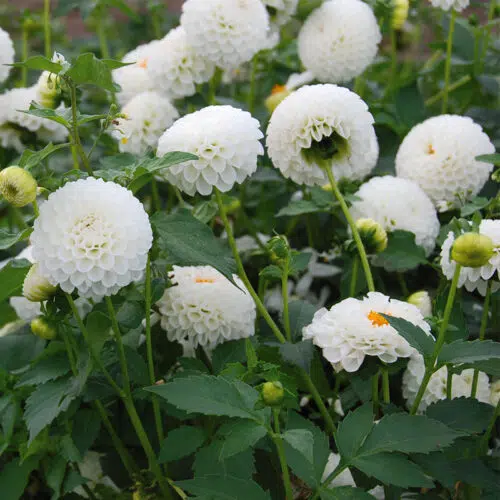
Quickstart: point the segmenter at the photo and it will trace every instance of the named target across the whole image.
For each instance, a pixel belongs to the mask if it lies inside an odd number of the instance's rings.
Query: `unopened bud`
[[[265,101],[265,105],[268,110],[271,115],[279,104],[287,97],[291,94],[291,91],[287,89],[287,87],[283,85],[275,85],[272,90],[271,94]]]
[[[361,218],[356,221],[356,228],[357,228],[366,250],[370,254],[383,252],[387,247],[388,240],[387,233],[383,227],[377,222],[372,219],[366,218]]]
[[[457,238],[454,243],[451,252],[451,258],[456,262],[465,267],[480,267],[486,264],[494,254],[494,245],[492,240],[487,236],[474,232],[470,232],[462,235]]]
[[[56,329],[50,324],[42,317],[39,317],[31,320],[31,329],[34,334],[39,337],[46,340],[51,340],[55,338],[57,334]]]
[[[277,262],[281,261],[285,259],[289,256],[290,250],[289,244],[287,238],[284,236],[276,236],[271,238],[267,244],[267,246],[270,251],[272,260]]]
[[[37,85],[37,102],[46,108],[54,109],[56,106],[56,98],[61,91],[60,81],[60,77],[57,75],[48,71],[44,71],[39,78]]]
[[[28,271],[23,284],[23,295],[29,300],[33,302],[41,302],[47,300],[55,293],[56,289],[45,277],[40,274],[39,270],[39,266],[36,262]]]
[[[36,198],[37,188],[37,182],[29,172],[17,166],[11,166],[0,171],[0,194],[11,204],[16,207],[22,207],[33,202]]]
[[[400,30],[403,26],[408,18],[409,8],[409,0],[393,0],[393,8],[392,27],[396,30]]]
[[[427,291],[419,291],[414,293],[408,297],[407,302],[417,307],[420,311],[424,317],[430,317],[432,314],[432,304],[431,299]]]
[[[279,406],[283,402],[284,396],[284,390],[282,384],[278,381],[264,383],[262,387],[262,398],[264,402],[267,406]]]

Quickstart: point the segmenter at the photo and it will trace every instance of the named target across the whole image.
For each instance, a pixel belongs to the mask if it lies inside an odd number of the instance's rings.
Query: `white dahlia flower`
[[[129,190],[112,182],[105,182],[101,179],[89,178],[68,183],[50,195],[48,199],[40,208],[40,215],[35,221],[31,240],[34,258],[39,265],[39,271],[54,285],[60,285],[63,291],[70,293],[76,288],[81,296],[97,299],[114,294],[121,288],[134,281],[141,279],[147,260],[147,255],[152,243],[152,232],[146,212],[139,201]]]
[[[314,74],[317,79],[324,82],[335,83],[346,82],[359,75],[373,62],[378,50],[378,45],[382,38],[377,20],[370,6],[360,0],[332,0],[324,3],[311,14],[304,24],[299,34],[298,41],[298,50],[300,59],[305,68]]]
[[[388,232],[396,230],[404,230],[414,233],[416,244],[424,247],[427,257],[431,253],[435,246],[436,239],[439,233],[440,226],[435,207],[424,191],[416,183],[409,180],[390,176],[372,178],[361,186],[355,195],[358,200],[354,201],[351,207],[351,213],[354,219],[370,218],[376,221]]]
[[[464,286],[470,292],[476,290],[485,297],[488,281],[493,279],[492,286],[492,291],[494,292],[500,289],[500,220],[484,219],[479,226],[479,233],[490,238],[494,244],[493,255],[489,260],[488,263],[480,267],[468,267],[464,266],[461,268],[458,283],[458,287]],[[451,251],[455,238],[454,233],[450,231],[442,246],[440,263],[444,274],[448,280],[452,279],[454,275],[456,267],[456,262],[451,259]]]
[[[170,279],[174,286],[165,290],[164,295],[157,303],[161,316],[161,326],[167,333],[169,340],[193,347],[201,346],[211,349],[217,345],[226,341],[247,338],[254,335],[254,324],[256,316],[256,308],[252,298],[239,278],[235,274],[233,278],[237,287],[219,272],[210,266],[193,266],[187,267],[173,266],[173,270],[169,274]]]
[[[21,132],[16,128],[12,125],[2,119],[2,111],[1,109],[3,102],[0,95],[0,146],[6,149],[11,148],[17,151],[18,153],[22,153],[24,149],[21,139]]]
[[[118,102],[123,105],[130,101],[135,96],[143,92],[156,90],[154,83],[149,73],[148,68],[152,55],[156,53],[156,47],[160,44],[160,40],[154,40],[150,42],[139,46],[125,55],[122,59],[122,63],[134,63],[129,65],[118,68],[112,71],[113,79],[122,89],[116,94]]]
[[[285,98],[273,112],[267,131],[267,141],[268,153],[275,167],[279,168],[283,175],[299,184],[314,185],[322,185],[329,181],[324,169],[331,168],[337,180],[344,178],[352,180],[361,180],[371,172],[377,162],[379,149],[373,125],[374,120],[366,104],[359,96],[345,88],[329,84],[302,87]]]
[[[459,12],[463,10],[469,6],[470,0],[430,0],[433,7],[441,8],[442,10],[447,11],[453,9]]]
[[[19,319],[26,321],[30,321],[41,315],[41,304],[38,302],[33,302],[24,297],[16,296],[12,296],[9,300],[10,305],[15,311]]]
[[[479,125],[468,117],[452,115],[441,115],[427,119],[414,127],[402,141],[396,157],[396,171],[397,175],[414,181],[419,184],[435,204],[442,211],[455,206],[461,201],[476,195],[487,181],[493,165],[475,160],[478,155],[494,153],[495,147]]]
[[[393,363],[399,358],[411,357],[414,350],[408,343],[388,322],[380,313],[403,318],[421,328],[430,335],[430,329],[418,308],[408,303],[396,300],[377,292],[370,292],[367,297],[360,300],[352,298],[345,299],[328,310],[324,308],[316,312],[311,324],[303,328],[303,339],[313,339],[314,344],[321,348],[324,356],[332,365],[336,371],[356,372],[364,361],[365,356],[376,356],[385,363]]]
[[[191,196],[197,192],[203,195],[210,195],[214,186],[222,192],[228,192],[235,183],[241,183],[257,170],[257,157],[263,154],[263,147],[259,141],[263,135],[259,128],[259,122],[247,112],[228,106],[210,106],[185,116],[175,122],[159,139],[157,156],[161,157],[172,151],[188,152],[198,156],[198,160],[189,161],[179,165],[175,165],[161,172],[163,178]]]
[[[181,20],[181,24],[186,33],[188,42],[199,55],[222,69],[233,69],[251,60],[254,55],[266,46],[269,29],[269,18],[263,3],[259,0],[188,0],[183,3]]]
[[[424,375],[425,369],[423,357],[419,353],[414,353],[411,357],[408,363],[407,368],[403,376],[403,395],[407,402],[408,407],[411,407],[414,403]],[[423,412],[430,405],[438,401],[446,398],[446,394],[448,370],[445,365],[433,374],[425,391],[421,402],[418,409],[419,412]],[[470,397],[472,388],[474,369],[467,369],[458,374],[453,374],[452,379],[452,398],[466,397]],[[479,372],[478,384],[476,395],[476,399],[484,403],[490,403],[490,385],[488,376],[484,372]]]
[[[118,140],[119,150],[123,153],[127,152],[137,155],[143,155],[150,149],[155,149],[159,138],[164,132],[179,117],[179,113],[167,98],[155,92],[147,91],[137,95],[122,108],[122,113],[126,117],[117,119],[111,132],[113,137]]]
[[[278,28],[282,26],[288,22],[296,12],[298,3],[298,0],[262,0],[263,4],[264,4],[269,15],[271,26]]]
[[[204,83],[212,77],[215,68],[214,64],[198,54],[188,43],[184,29],[180,26],[171,31],[155,45],[148,63],[147,70],[155,89],[162,91],[167,97],[175,99],[196,94],[196,84]]]
[[[0,84],[7,80],[11,70],[11,67],[6,65],[13,64],[15,55],[14,46],[11,38],[8,32],[4,30],[0,27]]]

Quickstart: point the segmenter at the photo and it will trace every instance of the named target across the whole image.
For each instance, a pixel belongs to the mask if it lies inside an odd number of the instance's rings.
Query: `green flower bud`
[[[31,320],[31,329],[34,334],[39,337],[46,340],[51,340],[55,338],[57,334],[56,329],[51,325],[43,317],[39,317]]]
[[[377,222],[372,219],[362,218],[356,221],[356,226],[367,252],[372,254],[384,251],[387,247],[388,240],[387,233],[383,227]]]
[[[275,85],[272,90],[271,94],[265,101],[265,105],[268,110],[271,115],[279,104],[287,97],[291,94],[291,91],[287,89],[285,85]]]
[[[403,26],[408,18],[409,6],[409,0],[393,0],[393,6],[392,27],[396,30],[400,30]]]
[[[487,236],[478,233],[470,232],[462,235],[457,238],[454,243],[451,252],[451,258],[456,262],[467,267],[480,267],[488,263],[489,259],[494,255],[494,245],[492,240]]]
[[[33,302],[41,302],[50,298],[56,292],[56,286],[54,286],[44,277],[39,272],[39,267],[36,262],[30,269],[25,278],[23,285],[23,295],[29,300]]]
[[[271,251],[271,259],[276,262],[280,262],[288,257],[290,253],[290,247],[287,238],[284,236],[276,236],[271,238],[267,244],[267,248]]]
[[[262,387],[262,398],[266,406],[279,406],[283,402],[284,396],[284,390],[282,384],[278,381],[264,383]]]
[[[407,302],[417,307],[420,311],[424,317],[428,317],[432,315],[432,304],[431,299],[427,291],[419,291],[414,293],[408,297]]]
[[[0,171],[0,194],[11,204],[16,207],[22,207],[33,202],[36,198],[37,189],[37,185],[36,181],[29,172],[17,166],[11,166]]]

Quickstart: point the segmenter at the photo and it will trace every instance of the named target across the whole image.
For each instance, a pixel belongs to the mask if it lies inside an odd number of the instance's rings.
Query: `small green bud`
[[[279,104],[287,97],[291,94],[291,91],[287,89],[287,87],[283,85],[275,85],[272,90],[271,94],[265,101],[265,105],[268,110],[271,115]]]
[[[40,274],[39,270],[39,266],[36,262],[28,271],[23,284],[23,295],[29,300],[33,302],[41,302],[47,300],[55,293],[56,289],[45,277]]]
[[[419,291],[414,293],[408,297],[407,302],[417,307],[420,311],[424,317],[430,317],[432,314],[432,304],[431,299],[427,291]]]
[[[290,247],[287,238],[284,236],[276,236],[271,238],[267,244],[267,247],[271,253],[271,259],[276,262],[282,261],[288,258],[290,254]]]
[[[387,233],[383,227],[377,222],[372,219],[366,218],[361,218],[356,221],[356,226],[367,252],[371,254],[375,253],[379,253],[383,251],[387,248],[388,238]]]
[[[409,9],[409,0],[393,0],[393,6],[392,27],[396,30],[400,30],[405,23],[408,17]]]
[[[56,329],[51,325],[43,317],[39,317],[31,320],[31,329],[34,334],[39,337],[46,340],[51,340],[55,338],[57,334]]]
[[[264,402],[267,406],[279,406],[283,402],[284,396],[284,390],[282,384],[278,381],[271,382],[265,382],[262,386],[262,398]]]
[[[487,236],[478,233],[470,232],[461,235],[455,240],[451,252],[451,258],[456,262],[466,267],[480,267],[486,264],[494,254],[494,245],[492,240]]]
[[[11,204],[16,207],[22,207],[31,203],[36,199],[37,189],[37,185],[36,181],[30,173],[22,168],[17,166],[11,166],[4,169],[0,173],[0,194]]]

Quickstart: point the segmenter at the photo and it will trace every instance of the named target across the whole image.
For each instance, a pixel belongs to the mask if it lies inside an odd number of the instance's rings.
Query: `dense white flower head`
[[[329,84],[302,87],[285,98],[273,112],[267,131],[267,141],[268,153],[274,164],[284,176],[299,184],[314,185],[322,185],[329,181],[322,167],[331,168],[337,180],[344,178],[352,180],[361,180],[369,174],[377,162],[379,149],[373,125],[374,120],[365,102],[356,94],[345,88]]]
[[[118,142],[120,152],[125,153],[125,152],[137,155],[143,155],[150,149],[155,149],[159,138],[170,125],[179,117],[179,113],[167,98],[153,91],[147,91],[137,95],[122,108],[122,114],[126,116],[123,118],[118,118],[113,126],[112,135]]]
[[[186,33],[188,42],[199,55],[223,69],[233,69],[246,62],[250,61],[254,55],[266,46],[269,29],[269,18],[263,3],[259,0],[188,0],[183,3],[181,20],[181,24]]]
[[[321,348],[324,356],[332,365],[336,371],[356,372],[364,361],[365,356],[376,356],[385,363],[392,363],[401,357],[408,357],[415,351],[408,343],[388,322],[380,313],[403,318],[421,328],[430,335],[430,329],[418,308],[408,303],[396,300],[377,292],[371,292],[361,300],[350,298],[346,299],[335,305],[329,310],[323,308],[316,313],[311,324],[303,328],[303,339],[313,339],[314,344]]]
[[[187,267],[173,266],[173,270],[168,274],[174,286],[166,290],[163,296],[157,303],[161,316],[161,326],[167,333],[169,339],[194,348],[201,346],[211,349],[222,342],[250,337],[255,334],[254,326],[256,311],[254,301],[239,278],[235,274],[233,278],[237,287],[219,272],[210,266],[191,266]]]
[[[492,288],[493,293],[500,288],[500,220],[484,219],[479,226],[479,233],[488,237],[492,240],[494,247],[493,255],[485,265],[473,268],[464,266],[461,268],[458,283],[458,287],[464,286],[470,292],[476,290],[485,297],[488,281],[493,279]],[[452,279],[456,268],[456,263],[451,258],[451,251],[455,238],[454,232],[450,231],[442,246],[440,263],[442,268],[443,274],[450,280]]]
[[[4,30],[0,27],[0,84],[4,82],[8,77],[11,70],[11,66],[6,66],[14,63],[14,59],[15,55],[14,46],[11,38],[8,32]]]
[[[416,183],[409,180],[390,176],[372,178],[361,186],[355,195],[359,200],[354,201],[351,207],[351,213],[354,219],[370,218],[376,221],[388,232],[396,230],[404,230],[414,233],[416,243],[424,248],[427,256],[431,253],[435,246],[436,239],[439,233],[440,226],[435,207],[424,191]]]
[[[123,105],[130,101],[131,99],[142,92],[155,90],[155,85],[148,71],[148,67],[153,54],[156,54],[156,47],[160,44],[160,40],[154,40],[150,42],[139,46],[125,55],[122,59],[122,63],[134,63],[114,70],[112,72],[114,82],[120,85],[121,89],[116,95],[119,103]]]
[[[298,0],[262,0],[263,4],[264,4],[269,15],[270,21],[272,27],[279,27],[287,23],[292,17],[295,13],[298,5]]]
[[[408,363],[407,368],[403,376],[403,395],[407,402],[408,407],[412,406],[414,402],[424,375],[425,369],[423,357],[419,353],[414,353]],[[433,374],[425,391],[421,402],[418,409],[419,412],[423,412],[430,405],[438,401],[446,398],[446,393],[448,373],[448,369],[445,365]],[[474,371],[473,369],[465,369],[459,374],[453,374],[452,379],[452,398],[466,397],[470,397],[471,393]],[[490,385],[488,376],[483,372],[479,372],[478,383],[476,397],[480,402],[486,403],[490,403]]]
[[[259,141],[264,136],[259,128],[260,123],[247,112],[228,106],[210,106],[185,116],[175,122],[159,139],[157,156],[161,157],[172,151],[188,152],[198,156],[198,160],[189,161],[166,169],[161,174],[166,180],[191,196],[197,192],[203,195],[210,195],[214,186],[223,192],[229,191],[235,183],[241,183],[257,170],[257,157],[263,154],[263,147]]]
[[[439,209],[443,211],[456,206],[460,201],[476,195],[487,181],[493,165],[475,160],[478,155],[494,153],[495,147],[479,125],[470,118],[456,115],[441,115],[427,119],[414,127],[402,141],[396,157],[396,169],[397,175],[414,181],[419,184]]]
[[[201,56],[188,44],[186,34],[183,28],[179,26],[171,31],[154,46],[147,66],[147,70],[155,89],[159,90],[169,97],[175,99],[196,94],[196,85],[208,81],[212,76],[215,68],[214,64]]]
[[[39,272],[54,285],[60,285],[63,291],[70,293],[76,288],[81,296],[97,299],[114,294],[121,288],[142,278],[147,259],[147,255],[152,243],[152,232],[146,212],[137,198],[127,189],[112,182],[106,182],[101,179],[89,178],[68,183],[50,195],[48,199],[40,208],[40,215],[35,221],[31,240],[34,258],[39,265]]]
[[[339,83],[348,81],[362,73],[374,60],[382,37],[377,20],[370,6],[360,0],[331,0],[324,3],[310,15],[304,24],[299,34],[298,41],[298,50],[301,61],[305,68],[314,74],[318,80],[331,83]]]
[[[459,12],[463,10],[469,6],[470,0],[430,0],[433,7],[441,8],[442,10],[449,11],[451,8]]]

